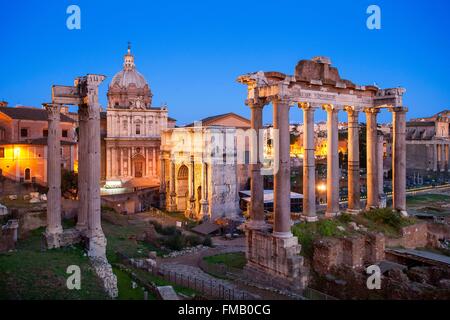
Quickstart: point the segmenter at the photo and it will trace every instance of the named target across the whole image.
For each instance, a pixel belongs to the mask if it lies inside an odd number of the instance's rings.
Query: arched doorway
[[[27,181],[31,179],[31,172],[29,168],[26,168],[25,171],[25,180]]]
[[[180,212],[186,210],[187,206],[188,194],[188,168],[186,165],[182,165],[179,169],[178,171],[177,180],[177,188],[176,192],[177,196],[177,208]]]
[[[133,167],[134,177],[136,178],[140,178],[144,176],[144,169],[145,159],[140,153],[133,158]]]

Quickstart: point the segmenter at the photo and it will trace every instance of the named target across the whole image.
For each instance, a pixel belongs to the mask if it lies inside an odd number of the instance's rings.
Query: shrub
[[[382,209],[373,209],[369,211],[364,213],[364,217],[378,224],[385,225],[392,227],[394,230],[398,231],[404,226],[408,224],[408,220],[402,217],[399,213],[395,212],[388,208],[384,208]]]
[[[352,218],[350,214],[344,212],[344,213],[341,214],[338,218],[338,220],[342,223],[347,224],[352,221]]]
[[[189,235],[185,237],[185,241],[187,246],[196,246],[201,244],[202,243],[202,239],[198,236],[196,235]]]
[[[177,234],[171,236],[167,238],[164,242],[165,244],[169,249],[178,251],[183,249],[184,248],[186,243],[185,238],[181,233],[177,233]]]
[[[336,225],[335,221],[331,220],[321,220],[320,222],[319,220],[317,227],[318,227],[318,231],[321,236],[328,237],[335,235],[337,232],[337,228],[336,230],[337,225]]]
[[[203,240],[203,241],[202,245],[205,246],[212,247],[213,243],[212,245],[212,240],[210,236],[206,236]]]

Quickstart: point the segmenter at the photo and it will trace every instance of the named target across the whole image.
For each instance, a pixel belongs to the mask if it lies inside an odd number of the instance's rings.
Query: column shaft
[[[327,111],[327,200],[326,217],[332,217],[339,214],[339,165],[338,142],[338,109],[330,105],[328,105],[323,108]]]
[[[367,209],[377,207],[379,206],[378,177],[377,172],[377,122],[376,117],[379,109],[369,108],[365,110],[367,121],[366,133],[367,163],[367,203],[366,205]]]
[[[393,208],[405,215],[407,215],[406,208],[406,143],[405,139],[406,125],[406,113],[407,109],[403,107],[396,107],[392,109],[393,115],[393,159],[392,157],[393,165]]]
[[[274,228],[273,235],[277,237],[287,238],[292,236],[291,229],[290,208],[290,143],[289,120],[289,103],[284,100],[273,100],[273,108],[274,130],[278,130],[279,134],[279,144],[278,169],[274,174],[274,213],[275,217],[274,222]]]
[[[88,157],[88,131],[87,124],[88,116],[85,108],[79,108],[78,112],[79,120],[79,135],[78,144],[79,150],[78,157],[79,161],[78,170],[78,196],[79,200],[78,207],[78,214],[77,229],[84,232],[88,229],[88,210],[87,187],[87,182],[89,162]],[[109,151],[109,156],[111,156]]]
[[[360,181],[359,138],[359,123],[358,118],[359,112],[354,110],[351,108],[347,109],[348,115],[348,208],[350,212],[359,212],[361,208],[360,203]]]
[[[304,125],[303,134],[303,146],[304,150],[303,161],[303,216],[305,220],[310,222],[318,220],[316,212],[315,167],[315,154],[314,131],[314,108],[307,104],[303,106]]]
[[[266,227],[264,209],[264,194],[263,177],[261,174],[261,153],[259,137],[259,133],[263,126],[263,117],[262,113],[263,109],[263,104],[252,101],[248,103],[251,110],[251,128],[253,132],[250,148],[251,156],[250,168],[251,172],[250,184],[251,194],[251,201],[249,205],[250,220],[248,226],[255,229],[261,229]]]
[[[60,140],[61,138],[60,115],[60,105],[54,104],[47,104],[46,107],[48,114],[48,132],[47,143],[48,147],[47,158],[47,180],[48,184],[47,203],[47,224],[46,233],[49,235],[54,235],[61,234],[63,230],[61,223],[61,156],[60,152],[61,146]],[[59,241],[56,241],[49,246],[59,247]]]
[[[384,154],[384,138],[382,134],[381,134],[377,136],[377,166],[378,184],[378,188],[379,194],[380,196],[384,194],[384,168],[383,164]]]

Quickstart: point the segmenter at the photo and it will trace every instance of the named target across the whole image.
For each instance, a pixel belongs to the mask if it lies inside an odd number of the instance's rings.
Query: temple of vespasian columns
[[[100,172],[100,114],[101,108],[98,101],[98,86],[106,79],[104,75],[89,74],[83,77],[76,78],[73,86],[52,86],[52,102],[44,105],[48,112],[48,148],[47,165],[48,183],[47,206],[47,226],[44,236],[47,248],[50,249],[68,245],[84,240],[88,247],[88,255],[92,260],[94,269],[102,280],[106,291],[112,297],[117,296],[117,277],[112,273],[112,268],[106,258],[106,239],[101,226]],[[63,230],[61,222],[61,164],[60,143],[61,131],[59,123],[61,106],[69,104],[78,105],[79,127],[79,142],[78,157],[79,161],[78,186],[79,203],[77,225],[74,229]]]
[[[245,103],[251,108],[251,128],[257,131],[263,128],[262,112],[265,105],[272,103],[273,109],[273,128],[278,130],[279,140],[278,170],[274,175],[274,224],[272,232],[265,221],[263,206],[263,179],[260,159],[251,165],[251,194],[250,219],[246,226],[247,256],[247,264],[246,269],[262,279],[279,279],[281,283],[295,289],[303,288],[307,280],[298,242],[291,232],[290,203],[290,168],[289,111],[291,106],[296,106],[303,110],[304,119],[303,196],[303,219],[308,222],[317,221],[315,188],[314,127],[314,113],[320,109],[326,110],[327,116],[327,203],[325,217],[331,217],[339,215],[338,112],[348,112],[348,213],[357,213],[361,211],[358,118],[360,112],[365,112],[367,125],[367,197],[366,208],[375,208],[380,206],[379,174],[377,146],[379,142],[377,134],[377,115],[381,109],[388,109],[393,114],[393,209],[407,216],[405,191],[406,185],[405,142],[406,114],[407,110],[402,104],[403,88],[381,89],[373,85],[365,86],[356,85],[348,80],[341,79],[338,71],[326,57],[316,57],[311,60],[301,60],[297,65],[293,76],[277,72],[258,72],[246,74],[238,77],[238,82],[247,85],[248,93]],[[258,148],[251,148],[252,152],[258,152]]]

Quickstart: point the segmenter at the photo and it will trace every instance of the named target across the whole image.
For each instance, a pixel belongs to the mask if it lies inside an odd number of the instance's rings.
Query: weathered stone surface
[[[103,283],[104,288],[106,293],[112,298],[116,298],[118,295],[117,278],[113,271],[111,266],[108,262],[106,258],[96,257],[91,257],[91,262],[97,275]]]
[[[161,286],[157,287],[158,294],[162,300],[180,300],[180,299],[176,293],[172,286]]]
[[[284,238],[274,237],[270,232],[262,232],[257,230],[247,229],[246,231],[247,249],[246,254],[247,260],[246,271],[256,280],[266,282],[286,288],[290,288],[295,291],[300,291],[306,286],[308,274],[307,270],[303,265],[303,258],[299,255],[301,248],[296,237]]]

